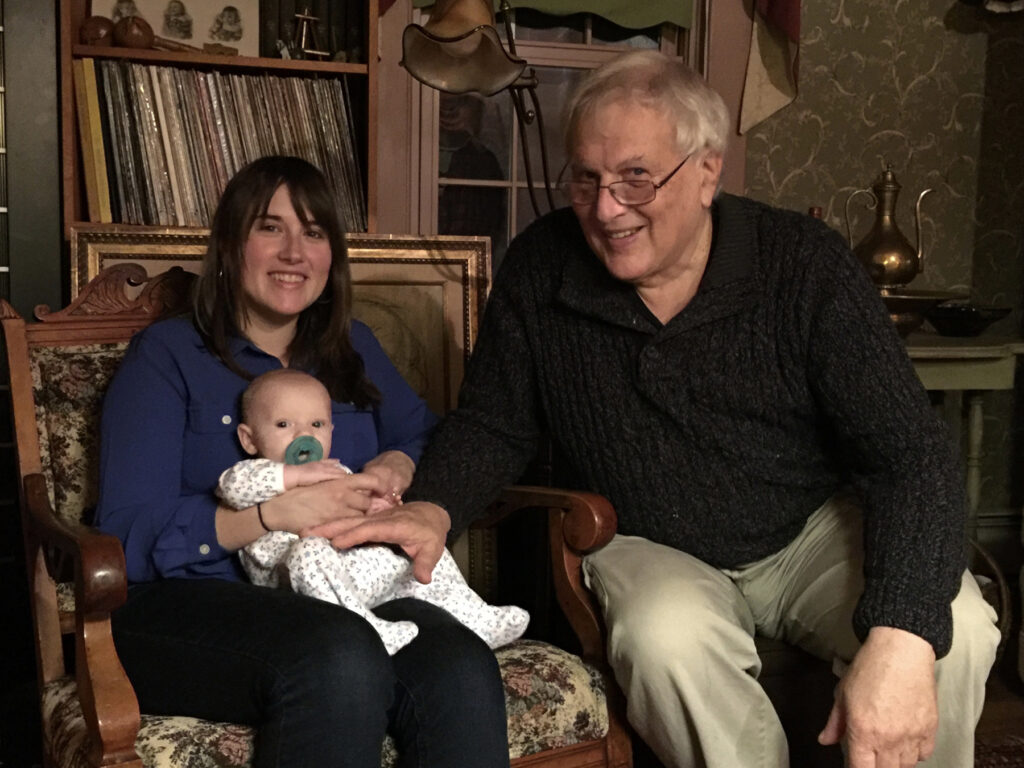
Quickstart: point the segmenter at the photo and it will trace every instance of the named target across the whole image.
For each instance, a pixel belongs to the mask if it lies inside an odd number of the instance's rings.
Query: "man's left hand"
[[[934,651],[929,643],[917,635],[892,627],[874,627],[838,684],[835,702],[826,725],[819,737],[820,744],[831,744],[846,741],[848,768],[908,768],[930,757],[934,749],[938,721]]]
[[[451,526],[451,520],[446,511],[437,505],[426,502],[414,502],[394,507],[369,517],[343,519],[324,524],[303,532],[304,535],[327,537],[337,549],[344,549],[368,543],[382,543],[398,545],[412,560],[415,578],[422,583],[429,583],[434,568],[444,552],[446,536]]]

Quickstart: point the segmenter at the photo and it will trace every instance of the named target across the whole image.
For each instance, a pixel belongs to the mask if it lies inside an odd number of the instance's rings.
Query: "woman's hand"
[[[401,500],[401,496],[412,482],[415,465],[411,458],[403,452],[394,450],[381,453],[363,466],[362,473],[378,477],[385,491],[379,495],[391,504],[398,504]]]
[[[415,578],[422,583],[429,583],[433,570],[443,553],[447,534],[451,526],[450,516],[443,508],[428,502],[414,502],[393,507],[369,517],[340,519],[309,530],[307,534],[328,538],[336,548],[343,549],[367,543],[384,543],[398,545],[413,561]]]
[[[386,487],[378,476],[360,473],[291,489],[263,503],[262,507],[263,519],[269,529],[287,531],[301,535],[306,531],[331,522],[347,518],[362,518],[369,508],[373,497],[384,495]]]

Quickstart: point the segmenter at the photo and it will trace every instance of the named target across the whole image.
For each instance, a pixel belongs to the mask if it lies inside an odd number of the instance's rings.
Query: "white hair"
[[[728,138],[730,116],[722,98],[704,79],[685,64],[654,50],[641,50],[622,54],[593,70],[575,88],[563,110],[564,141],[568,154],[572,154],[579,124],[600,105],[611,102],[634,101],[646,107],[664,110],[675,120],[678,149],[686,154],[705,149],[724,154]]]

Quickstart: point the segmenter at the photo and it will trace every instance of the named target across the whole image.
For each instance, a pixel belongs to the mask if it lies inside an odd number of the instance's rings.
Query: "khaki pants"
[[[665,765],[675,768],[786,768],[789,754],[783,730],[771,704],[757,680],[761,665],[752,639],[755,632],[796,644],[842,671],[859,647],[850,619],[863,586],[861,512],[850,498],[837,495],[811,516],[801,534],[786,549],[752,565],[732,570],[718,570],[680,551],[638,537],[620,536],[584,560],[584,577],[601,604],[609,633],[608,658],[625,696],[629,721]],[[995,613],[982,597],[972,576],[965,572],[960,592],[952,604],[954,628],[952,651],[936,664],[939,710],[939,728],[935,753],[924,765],[959,768],[973,766],[974,732],[984,701],[985,683],[999,639]],[[824,727],[829,712],[822,711],[819,724]]]

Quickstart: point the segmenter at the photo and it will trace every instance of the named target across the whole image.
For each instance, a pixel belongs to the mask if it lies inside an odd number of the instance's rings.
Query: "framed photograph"
[[[353,316],[369,325],[407,382],[427,401],[435,413],[442,414],[454,407],[466,359],[474,343],[490,280],[490,246],[487,238],[454,236],[413,236],[350,234],[348,239],[354,298]],[[176,266],[195,273],[200,272],[208,234],[206,230],[179,228],[124,226],[109,224],[84,224],[71,227],[71,292],[73,300],[85,285],[104,268],[121,263],[139,263],[151,276]]]
[[[240,56],[258,56],[260,31],[259,0],[92,0],[92,13],[110,18],[116,23],[122,16],[135,15],[143,17],[151,26],[155,35],[177,42],[201,48],[208,43],[215,43],[238,49]]]

